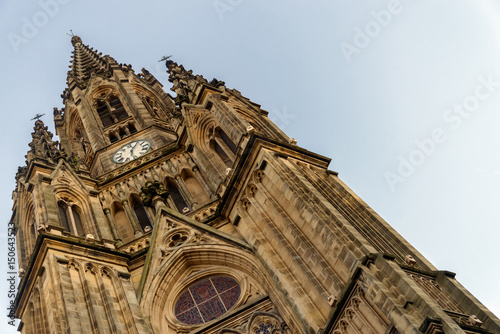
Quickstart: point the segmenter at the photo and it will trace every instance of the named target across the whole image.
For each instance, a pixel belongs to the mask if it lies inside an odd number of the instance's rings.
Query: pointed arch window
[[[58,206],[59,211],[59,215],[61,223],[61,224],[65,231],[70,232],[70,227],[68,221],[67,213],[66,208],[68,206],[63,203],[61,201]]]
[[[229,148],[231,152],[235,155],[237,152],[237,148],[235,144],[225,132],[221,129],[220,128],[218,134],[223,143],[225,144],[227,148]]]
[[[145,231],[147,227],[151,228],[152,224],[150,220],[146,210],[144,206],[140,200],[136,198],[133,198],[133,210],[136,217],[143,231]]]
[[[129,116],[128,115],[120,100],[117,96],[111,95],[111,96],[97,100],[95,106],[99,117],[104,127],[106,127],[125,119]]]
[[[106,102],[101,100],[102,101],[97,101],[97,112],[99,116],[104,127],[108,126],[114,123],[113,119],[111,116],[110,108],[108,106]]]
[[[29,239],[28,237],[29,246],[32,247],[35,245],[36,239],[38,234],[37,230],[36,221],[35,215],[32,207],[30,207],[28,215],[29,222],[28,223],[28,227]]]
[[[122,241],[126,243],[130,241],[134,238],[134,231],[124,208],[122,204],[118,202],[114,202],[112,206],[113,217]]]
[[[78,208],[74,206],[75,207],[71,207],[72,215],[73,215],[74,225],[75,231],[77,235],[82,236],[84,235],[84,233],[82,224],[80,216],[80,213],[78,212]]]
[[[60,217],[61,225],[65,231],[78,236],[84,236],[85,234],[82,223],[80,215],[80,209],[75,205],[69,205],[62,201],[58,203],[59,219]]]
[[[221,129],[217,128],[214,132],[212,142],[212,147],[216,153],[224,163],[227,167],[231,167],[234,161],[237,151],[237,147],[228,135]]]
[[[133,124],[131,122],[129,125],[128,123],[128,128],[130,133],[132,134],[137,132],[137,130]]]
[[[156,99],[149,96],[141,96],[144,104],[150,113],[153,117],[160,117],[159,112],[160,109],[163,109]]]
[[[202,205],[209,202],[210,198],[203,188],[199,181],[192,171],[188,169],[182,169],[181,176],[186,186],[194,200],[199,204]]]
[[[221,316],[227,312],[237,303],[240,298],[241,292],[241,288],[239,284],[235,279],[225,276],[213,276],[201,280],[190,285],[177,299],[174,309],[176,319],[185,324],[192,325],[202,324],[208,322]]]
[[[190,210],[190,208],[187,202],[176,184],[173,180],[169,178],[167,181],[167,188],[169,192],[169,195],[175,205],[175,206],[179,212],[183,213]]]

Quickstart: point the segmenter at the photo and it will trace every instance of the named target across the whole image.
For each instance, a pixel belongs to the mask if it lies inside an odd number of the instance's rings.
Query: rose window
[[[234,306],[240,297],[241,291],[239,284],[233,278],[222,276],[214,276],[202,280],[195,283],[190,286],[181,294],[176,303],[175,308],[175,315],[180,322],[191,325],[200,324],[210,321],[226,313],[230,308]]]

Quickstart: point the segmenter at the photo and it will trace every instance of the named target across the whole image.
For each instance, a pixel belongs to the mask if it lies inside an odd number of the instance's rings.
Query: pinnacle
[[[81,38],[78,36],[74,36],[70,39],[74,49],[71,61],[70,70],[68,73],[68,84],[73,79],[77,84],[85,86],[92,73],[103,74],[109,72],[111,63],[116,62],[113,58],[107,55],[102,56],[102,53],[95,50],[87,45],[83,44]]]

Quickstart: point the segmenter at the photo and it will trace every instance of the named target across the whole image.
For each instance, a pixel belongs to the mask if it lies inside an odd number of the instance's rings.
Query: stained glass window
[[[255,333],[258,334],[271,334],[271,330],[272,331],[274,326],[272,324],[268,324],[260,323],[258,328],[256,329]]]
[[[240,297],[241,291],[239,284],[233,278],[222,276],[215,276],[204,279],[193,284],[184,291],[177,300],[175,307],[175,314],[178,320],[183,323],[192,325],[197,324],[201,324],[212,320],[224,314],[233,306],[234,306]]]

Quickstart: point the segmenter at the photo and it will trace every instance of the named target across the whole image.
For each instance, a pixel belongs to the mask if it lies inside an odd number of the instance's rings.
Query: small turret
[[[30,149],[26,156],[26,161],[27,165],[33,161],[38,161],[50,164],[57,164],[59,158],[64,157],[64,153],[59,150],[59,142],[53,140],[53,135],[39,118],[35,123],[34,130],[31,135],[32,135],[32,140],[29,144]]]

